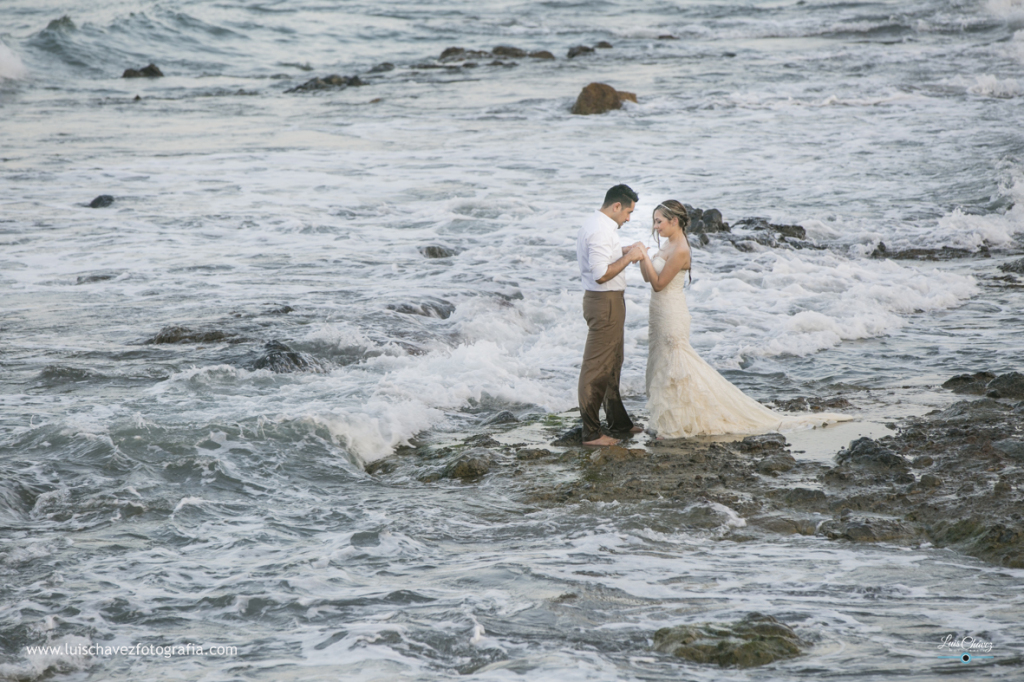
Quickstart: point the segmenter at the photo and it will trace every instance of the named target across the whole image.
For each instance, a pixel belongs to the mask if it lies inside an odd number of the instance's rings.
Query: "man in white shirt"
[[[635,433],[641,430],[633,424],[621,401],[619,383],[624,351],[625,289],[624,269],[630,264],[642,260],[644,246],[638,242],[629,247],[621,247],[616,231],[628,221],[639,196],[627,185],[617,185],[608,190],[602,208],[587,218],[578,233],[577,254],[584,289],[583,310],[589,329],[582,362],[578,388],[578,399],[583,425],[583,445],[604,446],[616,444],[618,440],[601,433],[599,411],[603,404],[609,431],[615,433]]]

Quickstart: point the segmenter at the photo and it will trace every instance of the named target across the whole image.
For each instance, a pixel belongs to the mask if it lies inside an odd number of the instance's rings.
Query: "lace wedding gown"
[[[845,415],[825,413],[786,416],[776,413],[744,394],[701,358],[690,345],[690,315],[687,307],[684,287],[685,277],[681,271],[661,292],[652,292],[649,313],[649,353],[646,373],[647,407],[650,418],[648,428],[664,439],[708,435],[764,433],[780,430],[806,428],[836,421],[849,421],[854,418]],[[656,255],[652,263],[659,274],[666,261]]]

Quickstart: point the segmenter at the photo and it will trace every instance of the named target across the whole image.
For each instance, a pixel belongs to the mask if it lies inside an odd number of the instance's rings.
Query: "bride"
[[[760,433],[820,425],[833,421],[850,421],[852,416],[823,413],[794,416],[784,416],[772,411],[740,391],[700,357],[690,345],[690,317],[686,302],[683,271],[690,271],[691,253],[686,233],[690,218],[684,206],[675,200],[667,200],[653,211],[653,226],[658,235],[669,241],[651,258],[645,249],[640,266],[644,278],[653,288],[649,313],[649,355],[646,373],[647,407],[650,418],[648,429],[661,438],[676,438],[709,435]]]

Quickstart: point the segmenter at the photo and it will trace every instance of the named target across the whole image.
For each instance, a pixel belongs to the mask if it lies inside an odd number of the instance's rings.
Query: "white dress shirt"
[[[596,281],[606,274],[609,266],[623,256],[621,244],[617,234],[618,226],[615,221],[600,211],[595,211],[584,222],[578,233],[577,244],[577,256],[584,290],[593,291],[624,291],[626,283],[625,270],[602,284]]]

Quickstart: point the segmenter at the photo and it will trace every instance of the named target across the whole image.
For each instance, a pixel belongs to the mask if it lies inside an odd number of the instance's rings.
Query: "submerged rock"
[[[881,258],[911,260],[943,261],[974,256],[975,252],[966,249],[944,246],[938,249],[922,248],[914,248],[899,250],[892,250],[887,248],[883,241],[879,243],[871,254],[871,258]],[[988,257],[988,248],[983,246],[977,253]]]
[[[352,76],[348,77],[335,74],[322,78],[314,78],[301,85],[295,87],[285,91],[286,93],[301,92],[335,89],[343,89],[349,87],[355,87],[368,85],[368,83],[362,80],[357,76]]]
[[[162,77],[164,75],[158,67],[155,64],[152,63],[140,69],[126,69],[123,73],[122,78],[134,78],[147,77],[151,78]]]
[[[154,336],[143,342],[147,344],[172,344],[195,343],[210,343],[229,340],[235,336],[218,330],[202,331],[180,326],[169,326],[163,328]]]
[[[555,440],[551,444],[557,447],[567,447],[577,445],[582,445],[583,440],[582,437],[582,425],[569,430],[563,433]]]
[[[444,478],[459,479],[465,482],[475,480],[480,478],[488,473],[490,469],[490,465],[488,461],[481,457],[474,456],[470,457],[463,457],[446,467],[442,475]]]
[[[782,225],[770,223],[767,219],[754,217],[756,218],[746,218],[737,222],[734,227],[742,227],[754,230],[766,230],[774,232],[785,237],[789,237],[802,240],[806,238],[806,232],[803,227],[796,225]]]
[[[524,58],[528,56],[527,51],[515,47],[507,46],[497,46],[491,51],[493,55],[500,57],[517,58]]]
[[[573,47],[568,50],[567,56],[570,60],[578,56],[595,52],[595,49],[591,47],[582,45],[578,45]]]
[[[369,71],[369,73],[383,73],[392,71],[396,68],[394,64],[389,62],[384,62],[373,67]]]
[[[618,91],[605,83],[590,83],[581,91],[570,113],[578,115],[589,115],[598,114],[621,108],[623,101],[637,102],[636,95],[632,93]]]
[[[506,410],[498,413],[483,422],[484,425],[495,425],[511,423],[516,423],[520,420],[510,411]]]
[[[1000,264],[999,269],[1005,272],[1011,273],[1024,274],[1024,258],[1008,263]]]
[[[555,60],[555,56],[549,51],[545,50],[541,50],[535,51],[529,53],[529,57],[534,59],[551,60]]]
[[[89,205],[90,208],[101,208],[110,206],[115,200],[113,196],[109,195],[99,195],[92,200]]]
[[[459,253],[455,250],[447,247],[436,245],[429,245],[431,246],[420,247],[419,250],[421,254],[427,258],[436,259],[453,257]]]
[[[307,353],[293,350],[283,343],[276,341],[271,341],[265,344],[265,352],[251,365],[254,370],[267,369],[276,373],[308,372],[319,373],[326,373],[331,369],[328,363],[322,361]]]
[[[654,650],[703,664],[716,664],[722,667],[749,668],[799,656],[807,645],[791,628],[770,616],[751,612],[741,621],[731,624],[706,623],[693,626],[684,625],[659,629],[654,636]]]
[[[444,319],[448,319],[454,312],[455,308],[454,304],[442,299],[432,298],[428,298],[419,303],[409,303],[391,304],[387,305],[388,309],[399,313]]]

